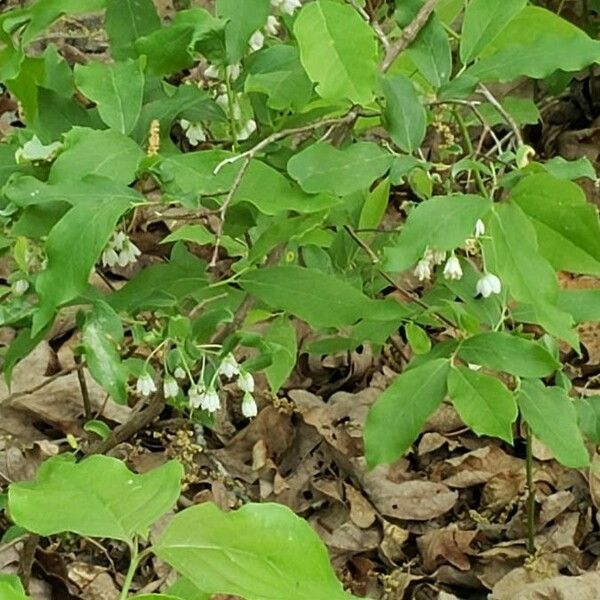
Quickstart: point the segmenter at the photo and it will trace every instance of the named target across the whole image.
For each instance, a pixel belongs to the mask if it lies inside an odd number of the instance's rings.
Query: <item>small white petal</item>
[[[219,396],[216,390],[210,388],[203,396],[201,404],[201,408],[211,413],[215,412],[219,409],[221,405]]]
[[[273,36],[277,36],[278,32],[279,32],[280,26],[278,19],[272,15],[268,15],[266,23],[265,30],[269,35]]]
[[[281,3],[281,11],[291,16],[294,14],[295,10],[301,7],[301,0],[283,0]]]
[[[203,127],[200,123],[191,123],[185,131],[185,135],[189,142],[193,146],[197,146],[201,142],[207,141],[206,134]]]
[[[453,254],[452,254],[446,263],[443,273],[444,273],[444,277],[448,280],[459,280],[462,278],[463,274],[459,259]]]
[[[207,78],[215,79],[219,79],[220,77],[220,68],[214,65],[209,65],[205,70],[203,75]],[[181,122],[183,127],[183,120],[179,122]]]
[[[147,397],[152,393],[156,391],[156,386],[150,374],[148,373],[143,373],[138,379],[136,383],[136,391],[143,396]]]
[[[253,377],[250,373],[242,372],[239,376],[237,383],[239,389],[246,393],[250,393],[254,392],[255,386]]]
[[[174,398],[178,395],[179,387],[176,380],[172,377],[169,376],[164,379],[163,386],[163,390],[165,398]]]
[[[485,225],[481,219],[477,219],[474,229],[475,236],[476,238],[480,237],[484,235],[486,230]]]
[[[259,29],[253,33],[248,42],[250,47],[252,51],[257,51],[261,49],[264,45],[265,38],[263,34]]]
[[[219,374],[223,375],[228,378],[232,378],[239,374],[239,365],[233,355],[230,352],[223,360],[221,364],[218,369]]]
[[[119,261],[119,256],[112,247],[109,247],[103,251],[102,256],[102,262],[103,266],[114,267]]]
[[[13,285],[13,293],[18,296],[25,294],[29,287],[29,283],[27,280],[23,279],[18,279]]]
[[[239,78],[241,71],[241,67],[240,63],[234,63],[236,64],[228,65],[226,68],[226,72],[230,80],[233,81],[237,80]]]
[[[257,405],[253,397],[250,393],[245,393],[242,402],[241,409],[242,413],[245,417],[250,418],[257,416],[258,410]]]
[[[256,131],[257,125],[254,119],[249,119],[241,129],[238,133],[238,140],[241,141],[245,140]]]
[[[174,377],[178,379],[184,379],[186,376],[186,372],[182,367],[179,366],[175,369],[174,373]]]
[[[488,273],[481,277],[478,281],[476,285],[476,292],[484,298],[488,298],[493,294],[499,294],[501,291],[501,281],[497,276],[490,273]]]
[[[429,260],[425,259],[421,259],[417,264],[414,273],[418,280],[421,281],[429,280],[431,277],[431,266]]]
[[[198,409],[202,405],[206,393],[204,388],[195,385],[190,388],[188,394],[188,398],[191,409]]]
[[[123,247],[124,243],[128,240],[127,235],[122,231],[117,231],[113,236],[111,243],[112,247],[117,251],[120,251]]]

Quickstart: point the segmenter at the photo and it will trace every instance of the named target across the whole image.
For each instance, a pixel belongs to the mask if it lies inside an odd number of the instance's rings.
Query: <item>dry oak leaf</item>
[[[396,483],[387,478],[389,466],[380,466],[373,470],[362,474],[361,483],[365,492],[378,510],[382,515],[398,519],[423,521],[437,518],[452,509],[458,497],[457,492],[451,491],[445,484],[428,481],[415,480]]]
[[[471,565],[468,557],[477,555],[477,551],[471,545],[478,535],[478,531],[464,531],[453,526],[443,529],[433,530],[418,538],[417,545],[423,561],[423,567],[426,572],[433,572],[440,564],[447,562],[463,571],[469,570]]]

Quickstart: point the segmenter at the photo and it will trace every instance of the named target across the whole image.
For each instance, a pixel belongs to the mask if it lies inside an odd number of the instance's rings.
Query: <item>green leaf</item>
[[[341,327],[352,324],[375,309],[377,302],[372,300],[345,280],[317,270],[288,265],[264,268],[246,273],[238,280],[243,289],[255,295],[259,300],[276,309],[284,310],[306,321],[314,327]]]
[[[372,184],[374,180],[382,176],[389,168],[393,159],[391,154],[373,142],[357,142],[341,150],[327,143],[319,142],[310,146],[293,156],[289,161],[287,166],[288,172],[292,178],[296,180],[305,191],[311,193],[326,192],[342,196],[365,190]]]
[[[588,397],[582,397],[576,400],[575,404],[578,415],[578,419],[580,427],[585,436],[596,444],[600,444],[600,398],[597,396],[592,396]]]
[[[211,502],[185,509],[172,519],[154,546],[157,556],[169,564],[202,591],[211,594],[229,594],[243,597],[247,600],[271,600],[275,598],[290,600],[352,600],[352,596],[344,592],[331,567],[326,549],[315,532],[305,520],[297,516],[288,508],[278,504],[249,504],[233,512],[223,513]]]
[[[390,189],[390,181],[387,177],[368,195],[362,208],[359,219],[359,229],[377,228],[380,224],[386,212],[388,206]]]
[[[118,345],[122,340],[123,336],[121,321],[115,311],[105,303],[97,303],[87,317],[82,330],[82,341],[86,357],[86,362],[91,374],[98,383],[109,393],[113,400],[120,404],[127,404],[127,392],[126,388],[128,373],[121,361]]]
[[[484,244],[484,248],[488,269],[497,274],[514,299],[533,306],[536,320],[540,324],[551,334],[567,341],[574,347],[578,346],[577,336],[571,331],[572,320],[570,316],[557,308],[558,281],[554,270],[548,261],[539,253],[535,229],[519,206],[512,202],[494,206],[488,229],[492,240]]]
[[[536,342],[503,332],[486,332],[474,336],[463,341],[459,349],[458,355],[465,362],[484,366],[488,368],[509,373],[521,377],[544,377],[551,374],[561,366],[544,347]]]
[[[261,50],[251,55],[248,62],[248,75],[245,81],[245,91],[261,93],[268,95],[267,105],[274,110],[291,110],[299,111],[308,103],[312,95],[313,85],[303,68],[300,61],[298,49],[292,46],[281,44]]]
[[[427,81],[435,88],[439,88],[450,80],[452,69],[452,56],[449,39],[440,20],[436,14],[432,13],[424,27],[418,33],[415,39],[409,46],[406,52],[408,57]],[[424,4],[423,0],[404,0],[397,3],[396,19],[403,28],[407,27],[414,19]]]
[[[269,0],[216,0],[216,9],[218,16],[228,20],[225,31],[228,64],[237,63],[247,53],[249,39],[255,31],[260,30],[265,24],[271,8]]]
[[[511,197],[514,202],[519,205],[535,226],[540,253],[553,265],[554,269],[596,275],[600,275],[600,222],[596,207],[588,202],[582,189],[572,182],[557,179],[551,175],[542,173],[528,176],[519,182],[512,192]]]
[[[480,196],[454,194],[456,195],[434,197],[421,203],[411,211],[397,243],[392,247],[385,248],[386,268],[392,271],[402,271],[410,267],[421,257],[428,246],[443,251],[450,251],[463,244],[466,239],[474,236],[474,229],[477,219],[483,218],[492,205],[489,200]]]
[[[131,543],[134,536],[139,535],[147,537],[149,527],[175,504],[179,496],[183,469],[177,461],[170,461],[160,467],[141,475],[134,474],[120,460],[96,454],[77,463],[62,456],[49,459],[40,466],[35,481],[11,484],[9,488],[9,504],[11,516],[16,523],[39,535],[47,536],[65,532],[72,532],[83,536],[112,538]]]
[[[600,321],[600,289],[572,289],[570,290],[563,290],[559,291],[558,300],[557,304],[559,309],[569,313],[574,319],[576,323],[582,323],[588,321]]]
[[[130,201],[116,197],[106,196],[98,201],[84,201],[70,209],[51,230],[45,245],[48,262],[47,268],[39,274],[36,283],[36,290],[40,297],[40,306],[33,320],[33,334],[39,332],[52,318],[57,307],[76,298],[86,289],[90,272],[111,236],[120,217],[131,205]]]
[[[68,180],[77,180],[89,175],[98,175],[126,185],[133,181],[140,160],[145,156],[142,150],[133,140],[114,130],[94,130],[85,128],[75,127],[64,136],[64,150],[55,161],[50,172],[49,183],[55,184]]]
[[[586,467],[589,463],[589,457],[580,432],[577,421],[577,412],[574,404],[564,389],[557,387],[546,387],[539,381],[523,381],[520,392],[517,399],[520,410],[525,420],[531,428],[533,434],[551,450],[557,460],[567,467],[576,468]]]
[[[14,575],[0,574],[0,597],[4,600],[30,600],[29,596],[27,596],[20,580],[18,576]]]
[[[498,2],[487,0],[471,0],[467,5],[464,17],[460,47],[460,56],[462,63],[466,64],[478,56],[487,45],[492,42],[510,21],[526,6],[528,0],[505,0]]]
[[[166,243],[170,243],[182,240],[186,241],[190,241],[200,245],[205,245],[214,242],[215,234],[211,233],[204,225],[198,224],[193,225],[184,225],[169,235],[161,241],[162,244]]]
[[[213,594],[207,594],[200,591],[192,582],[181,576],[173,585],[166,590],[170,594],[174,595],[181,600],[211,600]]]
[[[93,63],[75,66],[75,82],[80,91],[97,105],[98,111],[105,124],[123,134],[127,135],[134,129],[141,112],[145,81],[141,61],[130,60],[113,64]]]
[[[395,144],[404,151],[411,153],[419,148],[424,139],[426,131],[426,111],[416,90],[411,80],[404,75],[395,75],[383,78],[382,83],[386,106],[384,113],[385,124]]]
[[[427,419],[443,401],[446,394],[446,382],[450,364],[447,359],[434,359],[407,371],[398,376],[378,399],[369,411],[365,427],[365,451],[368,464],[372,467],[382,463],[390,463],[404,455],[416,439]]]
[[[431,340],[426,332],[420,327],[413,322],[410,322],[405,325],[405,330],[408,343],[415,354],[427,354],[431,349]]]
[[[134,44],[140,37],[145,36],[160,28],[160,19],[152,1],[153,0],[106,0],[105,26],[110,42],[111,55],[114,60],[122,60],[136,57]]]
[[[463,422],[478,435],[486,435],[501,438],[512,445],[513,439],[512,426],[516,419],[518,413],[516,401],[513,395],[502,382],[496,378],[474,371],[469,368],[459,366],[451,369],[448,378],[448,393]]]
[[[573,180],[581,178],[587,178],[595,182],[597,178],[595,169],[589,158],[584,156],[576,160],[569,161],[560,156],[556,156],[548,161],[544,162],[542,166],[549,173],[556,178],[561,179]]]
[[[290,320],[283,315],[273,321],[265,335],[264,339],[271,349],[272,357],[272,363],[265,369],[265,373],[270,386],[273,393],[277,393],[294,369],[296,362],[297,346],[296,331]]]
[[[372,100],[377,80],[377,43],[370,27],[351,6],[334,2],[330,0],[318,0],[307,4],[301,10],[294,23],[294,33],[300,49],[300,59],[310,79],[317,84],[317,92],[321,97],[331,101],[346,100],[359,104],[367,104]]]
[[[526,6],[484,50],[479,61],[466,71],[466,75],[483,80],[507,82],[522,76],[527,76],[538,79],[544,78],[559,70],[570,72],[577,71],[596,62],[600,54],[600,42],[593,40],[582,30],[548,10],[537,6]]]

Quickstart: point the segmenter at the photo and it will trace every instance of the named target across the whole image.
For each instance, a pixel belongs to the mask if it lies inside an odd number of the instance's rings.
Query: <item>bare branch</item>
[[[501,104],[492,93],[485,85],[480,83],[478,87],[479,93],[483,95],[488,101],[500,114],[509,126],[516,138],[518,146],[523,146],[524,142],[519,128],[512,116]]]

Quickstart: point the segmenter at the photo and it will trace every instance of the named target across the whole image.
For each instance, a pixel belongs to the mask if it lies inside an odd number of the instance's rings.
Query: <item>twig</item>
[[[428,0],[421,8],[411,23],[404,29],[400,38],[394,43],[390,45],[380,66],[380,70],[384,73],[387,72],[399,54],[406,50],[415,39],[426,24],[435,7],[437,0]]]
[[[386,35],[380,25],[376,20],[371,18],[367,11],[356,2],[356,0],[346,0],[361,16],[373,29],[381,43],[386,51],[388,50],[391,44],[388,39]]]
[[[510,114],[501,104],[486,86],[480,83],[478,87],[479,93],[483,95],[501,115],[513,132],[517,141],[518,146],[523,146],[524,142],[518,125]]]
[[[129,439],[136,433],[150,424],[154,419],[160,415],[165,405],[165,401],[161,387],[150,399],[146,407],[142,409],[135,411],[127,421],[114,429],[106,440],[102,440],[88,447],[84,453],[87,456],[94,454],[104,454],[119,444]],[[144,404],[141,400],[139,405]]]
[[[360,248],[362,248],[369,257],[372,264],[374,265],[380,262],[379,258],[373,251],[368,244],[365,243],[356,232],[350,225],[344,225],[344,229]]]
[[[92,410],[88,387],[86,382],[84,368],[80,356],[76,355],[75,354],[74,359],[77,366],[76,371],[81,393],[83,403],[85,419],[88,420],[92,419]]]

